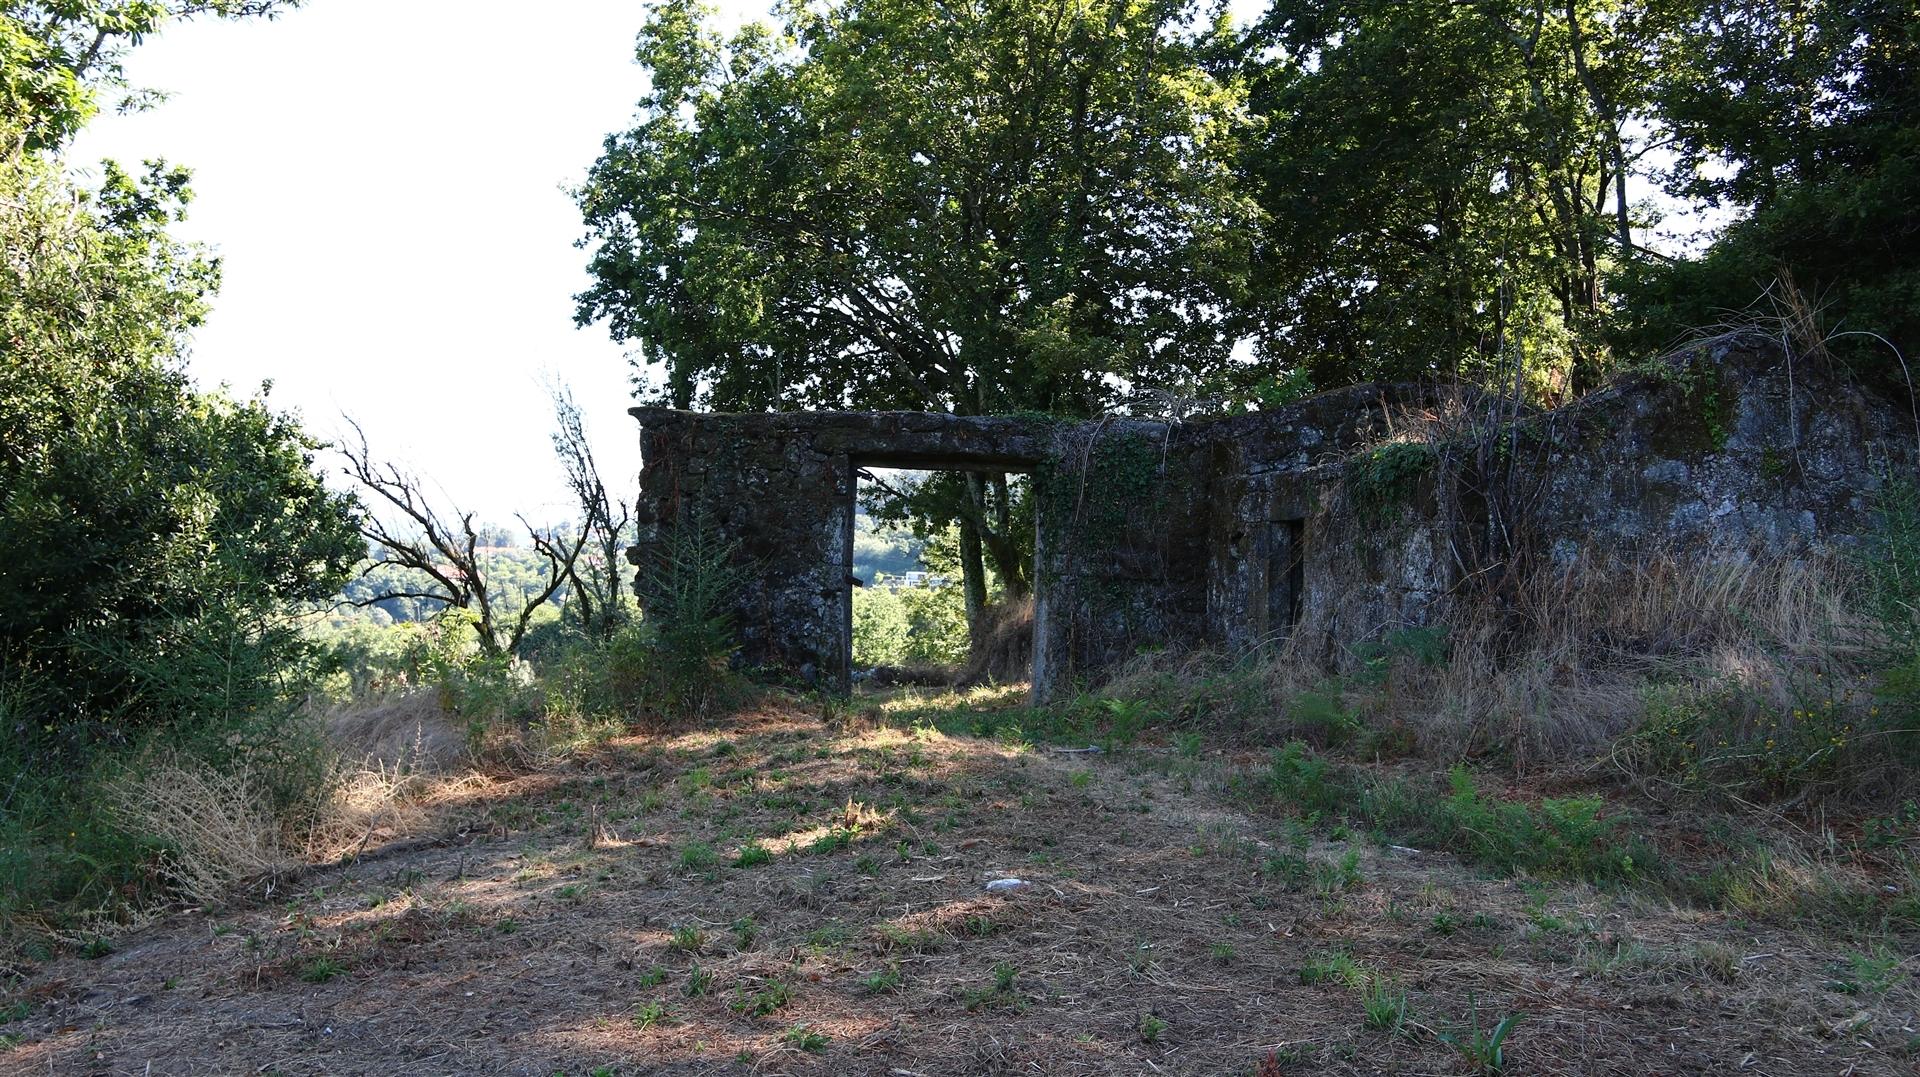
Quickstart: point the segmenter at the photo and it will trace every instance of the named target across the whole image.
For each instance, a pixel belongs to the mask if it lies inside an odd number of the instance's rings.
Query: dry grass
[[[1583,559],[1565,567],[1542,566],[1519,581],[1509,602],[1467,601],[1456,609],[1445,662],[1397,662],[1377,699],[1392,719],[1424,723],[1421,738],[1438,751],[1473,751],[1497,745],[1511,749],[1521,766],[1585,757],[1638,724],[1649,683],[1734,683],[1745,693],[1780,710],[1791,710],[1790,682],[1817,672],[1850,670],[1859,656],[1857,624],[1848,604],[1852,586],[1843,565],[1830,556],[1705,558],[1653,551],[1624,564]]]
[[[1490,880],[1441,855],[1310,836],[1296,825],[1217,794],[1233,753],[1136,751],[1094,758],[891,725],[912,709],[875,706],[867,719],[827,721],[796,704],[774,702],[723,727],[619,740],[560,767],[473,787],[442,806],[442,843],[365,856],[311,876],[276,904],[175,919],[142,932],[96,963],[69,956],[37,970],[0,1002],[25,1005],[0,1071],[159,1072],[647,1074],[1071,1074],[1460,1073],[1463,1065],[1439,1034],[1518,1013],[1508,1072],[1608,1075],[1655,1072],[1890,1073],[1909,1065],[1917,994],[1899,940],[1859,939],[1583,887]],[[1407,993],[1405,1022],[1369,1022],[1367,986]],[[964,697],[1017,721],[1014,691]],[[774,851],[766,860],[734,868],[732,852],[751,839]],[[988,895],[982,882],[1013,874],[1031,885],[1008,897]],[[1772,877],[1790,892],[1796,866]]]
[[[1332,676],[1318,659],[1283,643],[1269,655],[1239,660],[1202,652],[1146,654],[1119,669],[1102,688],[1103,696],[1154,701],[1169,712],[1207,714],[1209,725],[1244,728],[1250,740],[1270,744],[1294,736],[1321,743],[1328,731],[1301,701],[1334,698],[1345,713],[1405,748],[1442,759],[1499,750],[1519,768],[1584,766],[1641,723],[1654,687],[1670,693],[1697,688],[1740,700],[1756,722],[1793,712],[1798,694],[1816,677],[1856,677],[1863,660],[1856,584],[1845,561],[1834,555],[1705,557],[1654,551],[1626,564],[1583,559],[1564,566],[1542,565],[1518,579],[1501,600],[1470,594],[1452,604],[1448,628],[1399,631],[1351,656],[1345,674]]]
[[[107,786],[116,811],[131,832],[146,835],[168,847],[158,869],[185,899],[204,906],[215,906],[230,900],[238,889],[257,880],[275,878],[301,862],[287,841],[264,788],[245,768],[224,773],[196,760],[163,760]]]
[[[235,900],[272,894],[285,880],[316,865],[330,864],[420,831],[433,821],[435,809],[490,781],[472,762],[463,738],[431,694],[422,693],[332,711],[325,716],[331,770],[303,802],[276,805],[267,783],[246,768],[226,772],[184,757],[150,760],[106,786],[114,811],[129,832],[144,835],[163,849],[155,869],[184,901],[204,907],[219,907]]]
[[[329,739],[344,754],[365,759],[374,765],[406,771],[451,771],[471,764],[471,752],[466,733],[442,706],[438,690],[425,690],[335,707],[321,717]]]

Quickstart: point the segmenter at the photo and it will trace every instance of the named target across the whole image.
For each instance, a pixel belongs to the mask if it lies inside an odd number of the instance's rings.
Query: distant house
[[[873,586],[891,590],[899,590],[905,588],[937,588],[947,586],[952,581],[944,575],[915,570],[902,574],[891,574],[881,573],[876,575]]]

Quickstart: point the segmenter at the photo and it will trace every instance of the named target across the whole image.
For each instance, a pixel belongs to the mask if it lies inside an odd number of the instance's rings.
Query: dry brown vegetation
[[[560,764],[433,785],[432,826],[413,836],[363,815],[360,855],[214,913],[184,912],[119,938],[92,961],[77,953],[37,967],[8,991],[0,1071],[27,1073],[565,1073],[1076,1074],[1464,1073],[1474,1064],[1447,1039],[1518,1014],[1504,1049],[1507,1073],[1910,1073],[1920,1004],[1904,942],[1850,925],[1681,905],[1646,889],[1488,876],[1446,854],[1382,844],[1231,791],[1253,759],[1192,739],[1095,755],[1033,747],[1017,734],[1017,689],[940,699],[906,696],[830,709],[778,698],[703,731],[615,739]],[[916,719],[934,714],[1002,730],[992,739],[944,734]],[[1822,865],[1767,876],[1779,888],[1812,885]],[[1031,884],[1005,897],[987,893],[986,881],[1015,875]],[[372,803],[420,803],[421,790]]]

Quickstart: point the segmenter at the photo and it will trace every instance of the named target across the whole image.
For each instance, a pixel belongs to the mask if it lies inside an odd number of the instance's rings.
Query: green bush
[[[1360,768],[1316,757],[1302,741],[1291,741],[1273,754],[1265,774],[1265,795],[1314,816],[1347,817],[1427,847],[1451,851],[1496,870],[1580,878],[1594,881],[1628,879],[1646,874],[1654,865],[1654,857],[1641,842],[1617,838],[1618,817],[1603,817],[1604,802],[1598,798],[1545,799],[1531,802],[1484,797],[1465,767],[1453,767],[1445,791],[1425,782],[1373,776]]]
[[[648,677],[653,704],[661,713],[678,718],[696,717],[711,711],[733,681],[728,666],[735,650],[734,617],[738,596],[750,578],[750,569],[738,560],[738,543],[725,540],[701,521],[686,521],[666,529],[652,559],[641,570],[642,625],[652,646]]]

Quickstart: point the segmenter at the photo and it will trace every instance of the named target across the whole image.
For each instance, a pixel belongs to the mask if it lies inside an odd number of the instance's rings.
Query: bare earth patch
[[[1861,954],[1847,941],[1669,905],[1640,893],[1487,878],[1442,855],[1315,836],[1285,817],[1251,813],[1225,796],[1209,758],[1092,757],[855,722],[830,724],[796,704],[776,704],[711,731],[620,740],[569,766],[480,787],[449,811],[438,844],[408,843],[308,877],[275,905],[175,917],[117,942],[115,953],[42,965],[4,1001],[0,1071],[24,1073],[739,1074],[1472,1073],[1466,1041],[1517,1013],[1503,1051],[1507,1073],[1913,1073],[1917,993],[1901,954]],[[1030,884],[1001,896],[984,884],[1007,876]]]

